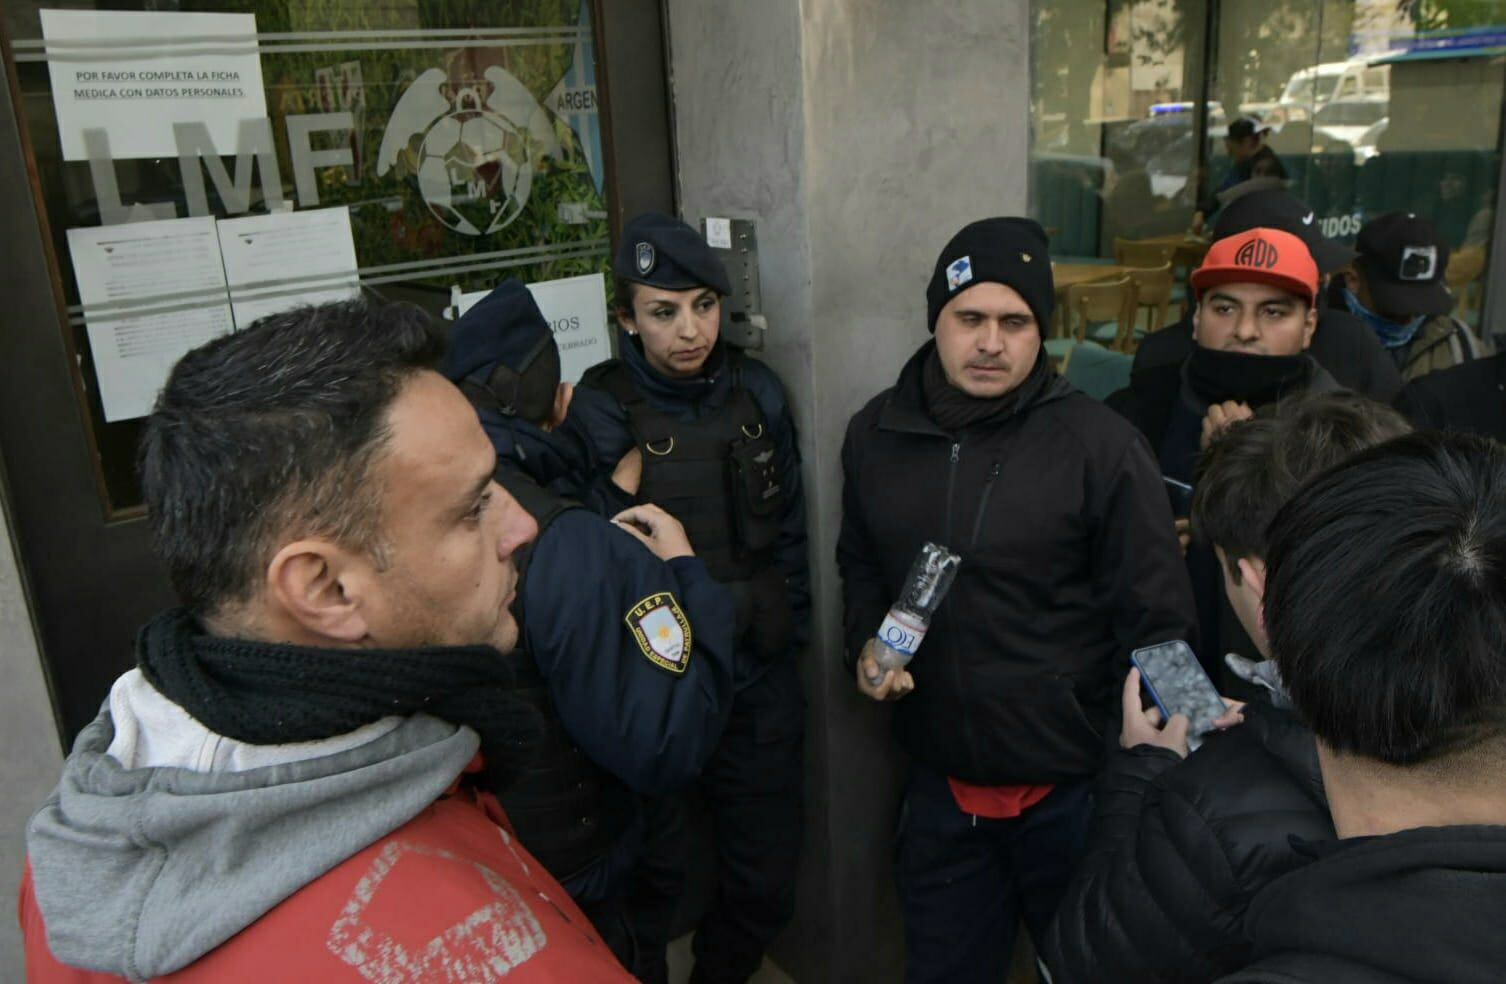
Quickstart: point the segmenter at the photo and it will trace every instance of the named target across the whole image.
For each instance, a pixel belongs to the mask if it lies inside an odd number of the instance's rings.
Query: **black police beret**
[[[552,338],[551,328],[526,286],[517,279],[507,279],[471,307],[455,322],[441,368],[442,374],[453,381],[459,382],[479,370],[490,371],[500,364],[517,373],[523,371],[538,353],[545,339]]]
[[[686,290],[707,286],[723,296],[731,293],[731,287],[724,265],[700,235],[684,222],[661,213],[650,212],[638,215],[624,227],[613,265],[613,273],[617,278],[670,290]]]

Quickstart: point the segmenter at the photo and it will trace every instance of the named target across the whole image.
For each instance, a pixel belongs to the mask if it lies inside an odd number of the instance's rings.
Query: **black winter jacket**
[[[1427,374],[1409,383],[1394,404],[1416,427],[1467,432],[1506,441],[1506,351],[1486,359],[1481,359]]]
[[[1297,845],[1313,857],[1309,864],[1269,886],[1250,906],[1247,922],[1258,960],[1253,966],[1222,979],[1221,984],[1497,984],[1506,976],[1506,826],[1460,826],[1415,829],[1380,837]]]
[[[1251,703],[1243,724],[1210,738],[1184,762],[1168,750],[1145,746],[1113,753],[1097,794],[1095,826],[1087,853],[1061,903],[1042,952],[1058,984],[1081,982],[1205,982],[1246,964],[1252,952],[1244,924],[1247,907],[1257,891],[1310,860],[1293,849],[1288,838],[1331,839],[1334,833],[1323,794],[1313,736],[1290,713]]]
[[[962,566],[910,668],[917,688],[896,706],[896,738],[915,758],[944,775],[982,784],[1061,782],[1098,773],[1106,750],[1105,733],[1118,714],[1118,692],[1131,650],[1155,642],[1190,638],[1195,630],[1190,588],[1173,532],[1169,502],[1144,439],[1105,407],[1056,378],[1005,420],[949,435],[927,415],[921,387],[922,366],[935,344],[929,342],[904,367],[896,386],[876,396],[849,424],[843,451],[843,520],[836,554],[843,582],[848,672],[898,594],[918,549],[929,540],[962,553]]]
[[[1130,386],[1111,395],[1106,403],[1136,427],[1150,443],[1162,474],[1191,484],[1195,474],[1203,418],[1208,404],[1194,393],[1187,381],[1185,360],[1179,364],[1157,366],[1131,375]],[[1255,695],[1227,674],[1220,657],[1230,651],[1258,660],[1259,654],[1229,608],[1217,559],[1209,546],[1197,542],[1188,551],[1186,561],[1193,588],[1202,647],[1197,651],[1207,672],[1224,693],[1244,700]],[[1336,380],[1310,356],[1301,390],[1308,393],[1328,392],[1338,388]]]

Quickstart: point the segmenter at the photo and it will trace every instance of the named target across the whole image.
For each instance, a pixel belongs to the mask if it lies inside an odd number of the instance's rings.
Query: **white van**
[[[1325,63],[1297,71],[1289,79],[1277,105],[1264,122],[1278,126],[1290,121],[1310,120],[1316,111],[1335,99],[1364,98],[1368,100],[1383,101],[1389,98],[1390,65],[1370,65],[1364,58],[1349,61]]]

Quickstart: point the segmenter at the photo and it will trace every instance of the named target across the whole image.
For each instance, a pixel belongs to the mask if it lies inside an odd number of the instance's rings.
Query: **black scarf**
[[[536,711],[511,692],[512,673],[502,654],[488,646],[430,647],[407,650],[328,649],[209,636],[185,609],[172,609],[147,622],[137,637],[139,667],[154,687],[214,733],[251,744],[274,745],[320,740],[340,735],[388,716],[408,716],[420,712],[479,732],[488,785],[497,792],[508,787],[526,762],[542,731]]]
[[[979,424],[996,423],[1008,418],[1018,409],[1032,403],[1055,375],[1043,347],[1031,371],[1019,385],[999,397],[989,398],[974,397],[957,388],[947,379],[938,354],[934,347],[925,359],[922,371],[922,390],[929,415],[944,431],[957,433]]]
[[[1196,344],[1186,365],[1186,379],[1194,394],[1209,404],[1233,400],[1243,402],[1255,407],[1275,402],[1282,396],[1304,388],[1310,382],[1314,363],[1305,353],[1289,356],[1272,356],[1210,349]]]

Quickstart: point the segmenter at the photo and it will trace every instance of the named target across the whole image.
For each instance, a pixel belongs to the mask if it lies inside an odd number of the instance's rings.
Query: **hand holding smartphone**
[[[1229,709],[1190,648],[1183,641],[1173,641],[1135,650],[1131,656],[1132,662],[1140,671],[1142,681],[1167,721],[1175,714],[1182,714],[1189,719],[1189,746],[1195,748],[1197,737],[1215,729],[1215,722]]]

